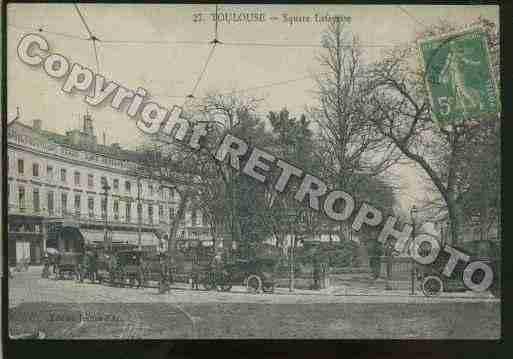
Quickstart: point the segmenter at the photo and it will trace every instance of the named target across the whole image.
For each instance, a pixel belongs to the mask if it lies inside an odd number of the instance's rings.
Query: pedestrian
[[[98,256],[96,252],[92,253],[91,252],[90,261],[90,280],[93,282],[95,282],[97,278],[97,268]]]
[[[383,254],[383,249],[381,243],[378,242],[377,239],[373,239],[368,242],[368,251],[370,255],[369,262],[370,267],[372,272],[372,279],[376,280],[379,278],[381,270],[381,258]]]
[[[45,256],[43,260],[44,265],[42,273],[42,277],[44,278],[48,278],[50,274],[50,268],[49,270],[50,265],[48,256]]]
[[[60,260],[60,254],[58,254],[52,257],[53,270],[53,274],[57,275],[57,270],[58,264]]]
[[[392,273],[393,253],[394,249],[393,245],[389,240],[385,246],[386,267],[386,276],[387,280],[391,280]]]
[[[199,290],[199,284],[200,268],[199,257],[197,253],[195,253],[192,258],[192,265],[191,282],[191,286],[193,290]]]
[[[314,257],[313,262],[313,271],[314,285],[314,289],[316,290],[320,289],[320,266],[318,261],[317,258]]]
[[[116,280],[117,278],[116,274],[118,269],[118,262],[115,253],[111,252],[110,254],[109,263],[109,275],[110,281],[113,285]]]

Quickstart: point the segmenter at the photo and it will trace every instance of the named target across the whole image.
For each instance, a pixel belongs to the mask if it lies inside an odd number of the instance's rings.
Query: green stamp
[[[419,41],[419,51],[424,62],[425,80],[430,98],[433,117],[440,122],[445,124],[467,118],[475,118],[485,114],[496,114],[499,110],[499,100],[487,45],[486,33],[480,29],[475,29],[448,35]]]

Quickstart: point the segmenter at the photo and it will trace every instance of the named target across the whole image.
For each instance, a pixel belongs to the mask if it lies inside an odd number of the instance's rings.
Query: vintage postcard
[[[6,111],[1,130],[6,134],[4,188],[4,274],[7,278],[7,328],[10,341],[64,339],[495,339],[501,338],[501,235],[500,30],[498,6],[400,5],[306,5],[23,3],[6,4]]]

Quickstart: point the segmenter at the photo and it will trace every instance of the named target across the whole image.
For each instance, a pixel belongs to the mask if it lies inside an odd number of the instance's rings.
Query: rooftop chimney
[[[33,127],[32,125],[33,130],[35,130],[40,131],[42,128],[42,121],[39,119],[34,119],[33,122]]]
[[[94,136],[93,123],[91,116],[89,113],[86,113],[86,115],[84,115],[83,122],[83,132],[90,136]]]

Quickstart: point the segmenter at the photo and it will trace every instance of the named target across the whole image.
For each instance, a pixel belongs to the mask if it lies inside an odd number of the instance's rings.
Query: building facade
[[[142,250],[157,251],[167,251],[167,237],[180,200],[178,192],[169,184],[161,185],[158,181],[139,175],[137,162],[141,153],[124,149],[118,144],[107,145],[98,143],[93,126],[93,120],[89,114],[83,117],[83,128],[67,131],[65,135],[43,130],[41,120],[34,120],[32,127],[16,121],[8,130],[8,220],[9,260],[11,264],[24,260],[40,264],[47,247],[56,247],[55,234],[60,227],[76,228],[67,235],[71,244],[76,237],[84,240],[85,245],[108,245],[112,247],[140,246]],[[199,211],[186,211],[185,219],[181,222],[178,232],[179,240],[197,239],[209,243],[208,230]],[[60,251],[69,250],[67,241],[59,241]]]

